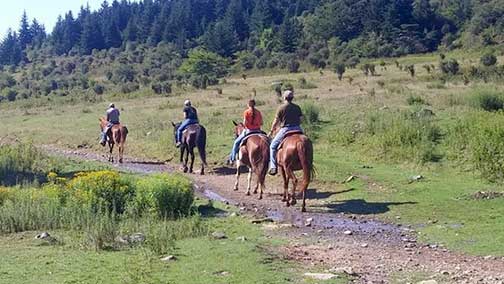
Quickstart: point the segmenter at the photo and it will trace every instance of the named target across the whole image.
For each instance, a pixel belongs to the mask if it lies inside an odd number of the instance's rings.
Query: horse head
[[[234,130],[235,137],[238,137],[245,129],[245,125],[244,127],[243,123],[237,123],[237,122],[233,120]]]
[[[173,127],[173,134],[176,139],[176,137],[177,131],[181,124],[181,122],[176,123],[172,122],[171,123]]]
[[[104,117],[100,117],[99,119],[100,125],[101,130],[103,131],[103,129],[105,129],[108,123],[106,119]]]

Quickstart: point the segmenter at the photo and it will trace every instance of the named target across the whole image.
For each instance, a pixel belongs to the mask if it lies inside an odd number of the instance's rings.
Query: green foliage
[[[318,87],[313,83],[309,82],[308,82],[306,78],[302,77],[298,80],[298,84],[300,89],[314,89]]]
[[[428,104],[421,96],[415,95],[409,95],[406,101],[407,101],[407,104],[412,106],[415,105],[428,105]]]
[[[69,189],[74,192],[73,196],[80,202],[83,204],[87,204],[97,212],[101,211],[123,213],[126,207],[126,203],[133,196],[133,190],[132,186],[124,181],[117,172],[107,171],[99,171],[97,172],[81,173],[68,184]]]
[[[225,76],[228,72],[229,65],[227,60],[214,53],[200,49],[194,49],[189,53],[188,58],[184,61],[179,69],[181,73],[188,75],[193,75],[201,78],[205,76],[209,77],[214,76],[218,78]]]
[[[474,107],[482,109],[486,111],[498,111],[504,109],[504,98],[503,93],[493,90],[485,89],[480,90],[474,90],[471,94],[470,98],[471,102]]]
[[[290,73],[298,73],[299,71],[300,66],[300,62],[296,60],[293,59],[288,61],[288,65],[287,66]]]
[[[48,172],[57,170],[58,164],[38,150],[33,144],[25,143],[18,143],[20,144],[8,145],[4,145],[0,146],[0,184],[9,184],[26,181],[30,182],[42,179]]]
[[[424,164],[428,162],[436,161],[437,157],[435,149],[439,139],[441,131],[439,127],[435,125],[431,118],[419,116],[415,113],[407,112],[376,112],[368,115],[365,122],[364,133],[369,139],[371,150],[379,157],[393,160],[415,162],[415,163]]]
[[[485,66],[492,66],[496,65],[497,61],[497,57],[492,53],[486,53],[488,54],[484,54],[480,59],[480,63]]]
[[[454,59],[450,59],[446,60],[442,60],[440,63],[440,68],[443,73],[449,75],[456,75],[459,73],[459,69],[460,69],[458,61]]]
[[[453,126],[448,129],[446,141],[453,158],[468,163],[481,173],[482,177],[491,181],[500,182],[504,182],[504,140],[501,138],[504,137],[504,131],[501,124],[504,123],[504,118],[501,112],[496,112],[474,111],[456,122]]]
[[[338,76],[338,80],[340,80],[341,81],[346,70],[346,67],[344,63],[340,63],[338,62],[333,65],[333,68],[335,72]]]
[[[105,87],[103,85],[99,84],[95,84],[93,87],[93,91],[98,95],[102,95],[104,93],[105,89]]]
[[[187,216],[190,212],[194,197],[193,192],[192,185],[189,180],[181,176],[165,175],[159,174],[140,179],[136,185],[136,193],[132,203],[132,208],[137,216],[147,213],[154,214],[162,218],[171,218]]]

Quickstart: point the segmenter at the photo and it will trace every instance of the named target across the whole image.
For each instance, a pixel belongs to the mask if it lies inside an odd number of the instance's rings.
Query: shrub
[[[290,73],[298,73],[299,71],[300,66],[300,62],[296,60],[293,59],[288,61],[288,66],[287,66]]]
[[[440,136],[440,130],[429,117],[423,117],[410,112],[377,112],[368,114],[364,129],[364,133],[368,136],[370,148],[378,157],[387,159],[403,161],[408,161],[422,164],[436,160],[435,148]]]
[[[503,183],[504,179],[504,140],[501,138],[504,137],[504,128],[502,128],[504,121],[504,117],[501,112],[495,112],[475,111],[463,117],[447,130],[446,139],[451,158],[473,166],[475,170],[479,171],[482,177],[490,181]]]
[[[126,203],[131,196],[133,188],[121,178],[117,172],[107,171],[99,171],[97,172],[81,173],[68,184],[69,189],[73,190],[73,195],[76,200],[84,204],[88,204],[97,212],[105,210],[109,212],[123,213],[125,208]]]
[[[12,184],[16,182],[21,182],[26,181],[31,182],[37,180],[43,180],[47,173],[51,171],[55,171],[57,166],[52,160],[42,153],[34,146],[31,144],[17,144],[15,145],[6,145],[0,146],[0,184]]]
[[[455,75],[458,74],[460,67],[458,61],[454,59],[448,59],[450,60],[445,60],[441,61],[440,66],[441,71],[445,74],[451,75]]]
[[[6,98],[7,100],[11,102],[15,101],[18,94],[18,93],[15,89],[9,88],[5,88],[2,92],[2,96]]]
[[[477,90],[473,96],[471,97],[473,106],[482,109],[486,111],[496,111],[504,109],[504,100],[502,94],[495,91],[485,90]]]
[[[486,53],[488,54],[484,54],[480,59],[480,63],[485,66],[487,66],[487,67],[496,65],[497,61],[497,57],[494,54],[490,53]]]
[[[139,90],[139,86],[137,83],[129,82],[128,82],[121,85],[121,92],[125,94],[131,93],[136,91]]]
[[[346,70],[346,68],[345,64],[341,63],[335,63],[333,68],[335,72],[338,76],[338,80],[340,80],[341,81]]]
[[[302,77],[298,80],[299,88],[302,89],[314,89],[318,87],[316,85],[312,83],[307,81],[306,78]]]
[[[102,95],[104,93],[105,89],[105,87],[103,85],[99,84],[95,84],[93,87],[93,91],[98,95]]]
[[[420,96],[416,95],[409,95],[407,99],[408,106],[409,105],[428,105],[424,99]]]
[[[320,110],[314,103],[310,102],[302,105],[303,117],[305,123],[310,124],[315,124],[319,122],[319,118]]]
[[[141,215],[145,213],[149,213],[154,214],[162,218],[173,218],[189,215],[193,202],[194,196],[191,182],[185,178],[180,176],[168,175],[159,174],[144,178],[139,180],[136,185],[136,194],[132,205],[137,215]]]

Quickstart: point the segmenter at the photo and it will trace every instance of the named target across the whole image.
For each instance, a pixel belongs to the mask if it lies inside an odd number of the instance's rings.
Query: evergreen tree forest
[[[306,62],[315,68],[324,68],[337,62],[352,66],[364,58],[391,57],[459,48],[474,48],[502,44],[504,40],[504,2],[500,0],[203,0],[145,0],[136,2],[114,0],[104,2],[96,10],[84,5],[76,15],[71,12],[61,15],[52,31],[47,31],[42,24],[23,13],[18,29],[10,29],[0,43],[0,86],[0,90],[12,88],[13,78],[8,74],[26,70],[14,84],[24,86],[23,97],[48,94],[56,90],[94,87],[96,82],[90,82],[88,73],[102,66],[103,77],[127,91],[134,90],[144,85],[151,85],[156,92],[163,92],[175,80],[189,80],[192,85],[202,87],[216,82],[219,77],[226,73],[226,65],[244,69],[281,68],[296,72],[300,62]],[[198,58],[212,61],[208,65],[220,72],[206,72],[200,69],[197,75],[189,74],[191,66],[183,65],[184,61],[197,62]],[[57,81],[66,76],[65,82]]]

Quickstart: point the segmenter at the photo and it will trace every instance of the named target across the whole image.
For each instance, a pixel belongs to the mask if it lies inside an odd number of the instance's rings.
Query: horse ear
[[[234,126],[238,126],[238,123],[237,122],[233,120],[232,123],[233,121]]]
[[[171,121],[172,126],[175,127],[176,127],[176,124],[175,123]]]

